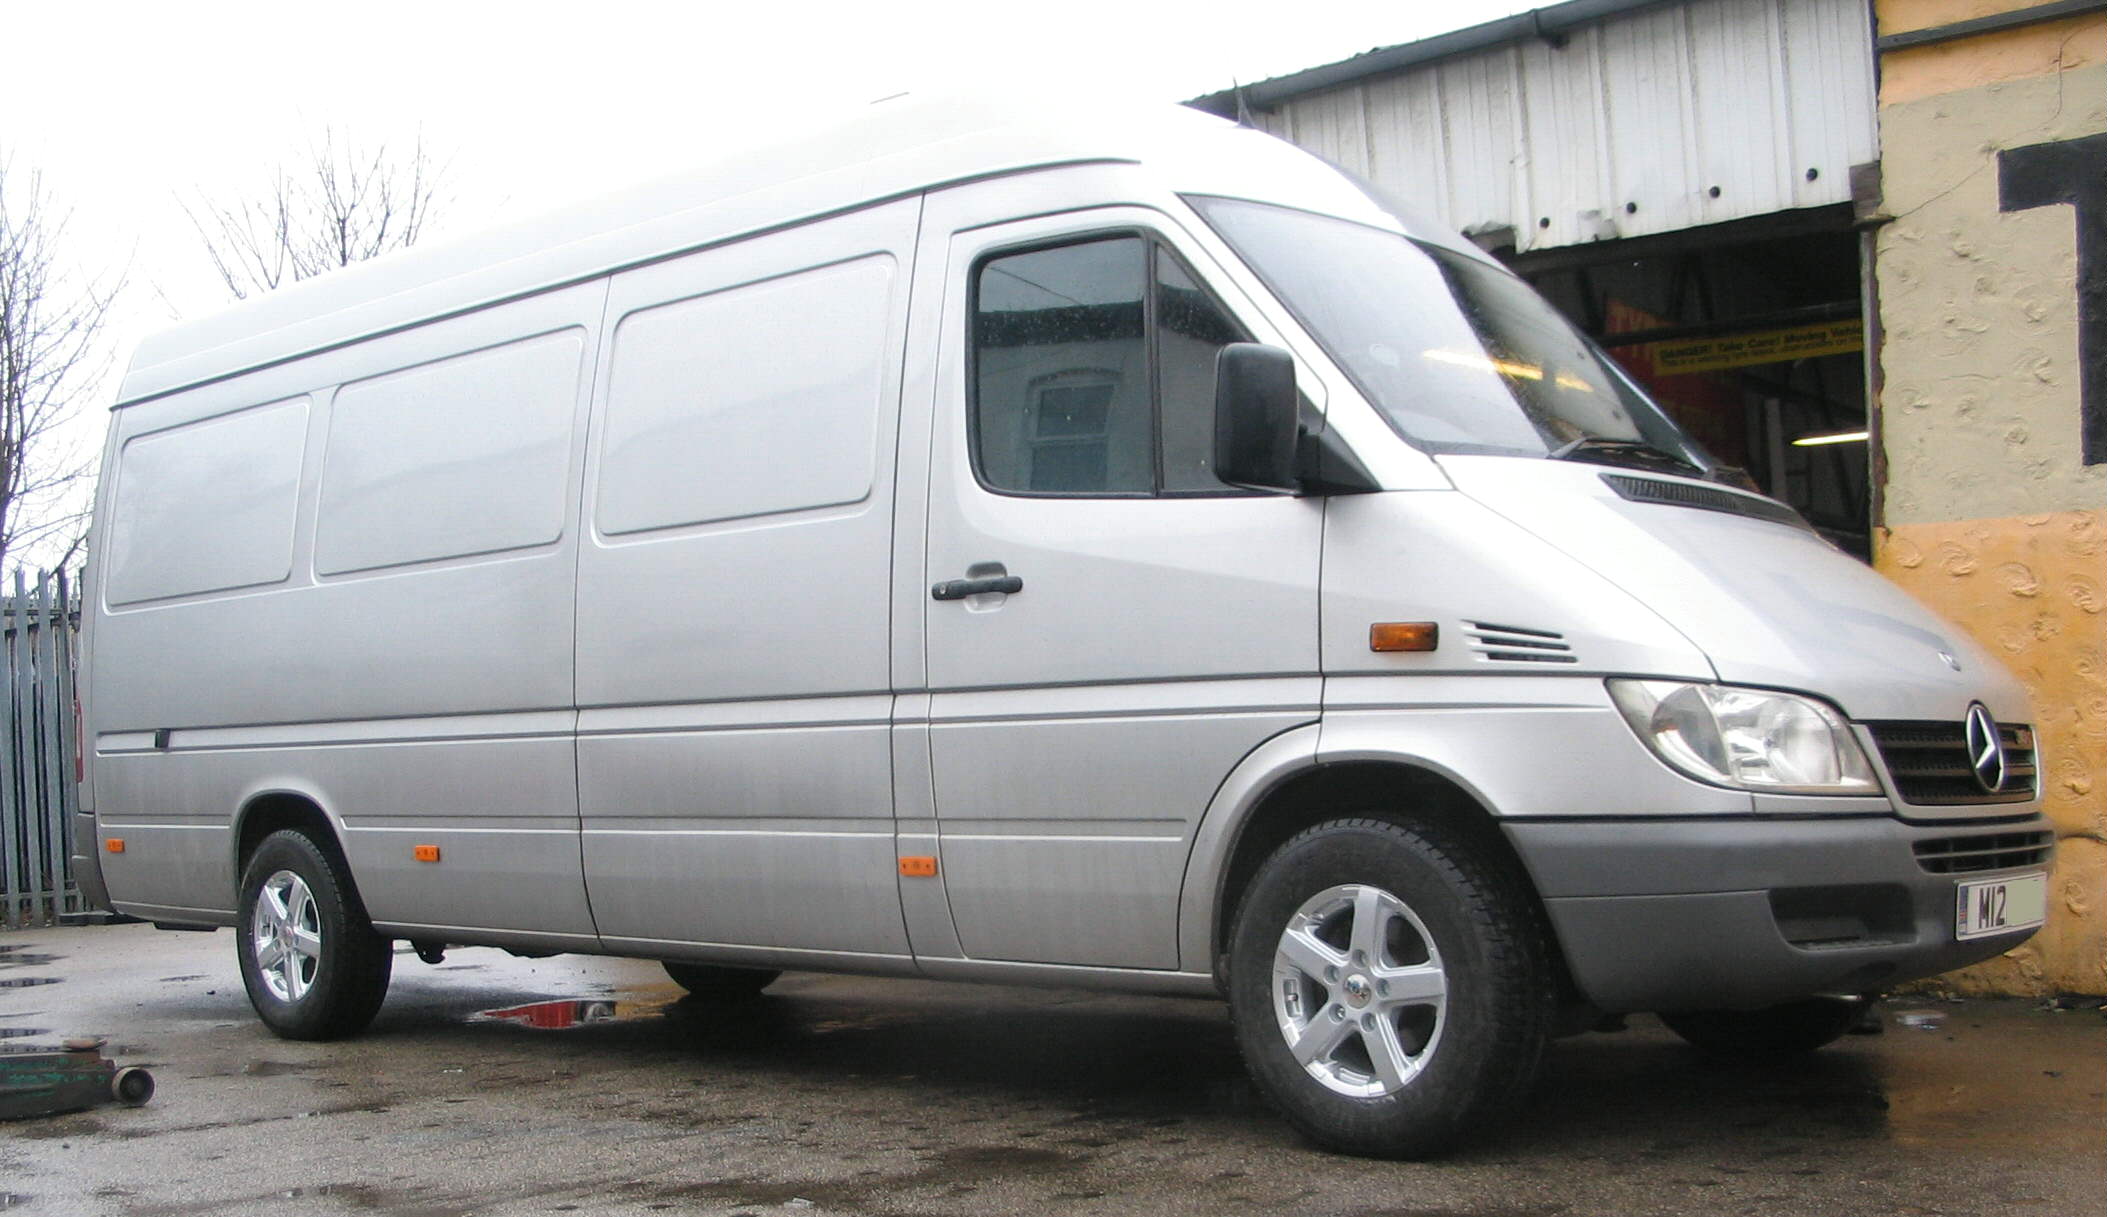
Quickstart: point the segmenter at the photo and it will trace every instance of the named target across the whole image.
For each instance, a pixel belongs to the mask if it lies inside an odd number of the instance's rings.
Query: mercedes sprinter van
[[[1740,488],[1618,367],[1499,263],[1323,163],[1262,133],[1179,108],[1104,115],[908,99],[829,131],[506,230],[398,254],[290,287],[142,343],[112,413],[91,545],[82,702],[87,772],[74,866],[98,903],[169,926],[233,926],[246,989],[265,1025],[296,1039],[353,1034],[381,1005],[398,941],[650,957],[698,995],[752,994],[785,968],[1226,997],[1252,1075],[1293,1122],[1324,1145],[1374,1155],[1433,1153],[1515,1103],[1554,1033],[1645,1010],[1707,1047],[1813,1048],[1844,1032],[1867,994],[2010,950],[2044,920],[2049,853],[2025,695],[1996,661],[1771,499]]]

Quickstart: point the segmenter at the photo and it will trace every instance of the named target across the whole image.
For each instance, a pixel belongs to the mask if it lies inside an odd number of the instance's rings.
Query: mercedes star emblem
[[[1970,706],[1965,719],[1965,742],[1971,768],[1978,783],[1986,793],[2000,793],[2006,778],[2006,760],[2003,743],[1996,723],[1984,706],[1977,703]]]

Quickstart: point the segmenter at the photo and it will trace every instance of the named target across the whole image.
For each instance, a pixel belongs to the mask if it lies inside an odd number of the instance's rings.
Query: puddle
[[[611,1021],[617,1017],[615,1002],[603,999],[589,1000],[572,999],[547,1001],[500,1009],[481,1011],[475,1017],[480,1020],[503,1021],[542,1030],[559,1030],[591,1023]]]
[[[0,1027],[0,1039],[23,1038],[53,1034],[49,1029],[21,1027]]]
[[[19,953],[19,946],[13,947],[0,947],[0,968],[21,967],[51,964],[61,961],[64,957],[56,954],[32,953]]]
[[[26,977],[22,978],[8,978],[0,979],[0,988],[20,988],[61,983],[61,978],[51,977]]]
[[[313,1066],[303,1064],[266,1060],[254,1060],[243,1065],[240,1071],[243,1075],[269,1077],[281,1076],[309,1071]]]
[[[1943,1014],[1931,1012],[1904,1012],[1893,1015],[1896,1024],[1911,1029],[1933,1031],[1941,1029],[1946,1021]]]
[[[159,978],[161,983],[169,983],[184,982],[196,980],[205,979],[204,974],[194,974],[192,975],[172,976]]]
[[[9,1192],[0,1192],[0,1209],[7,1209],[26,1205],[36,1198],[32,1195]]]

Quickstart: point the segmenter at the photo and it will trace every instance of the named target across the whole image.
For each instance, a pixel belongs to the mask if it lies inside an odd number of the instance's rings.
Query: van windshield
[[[1251,266],[1405,439],[1430,452],[1560,457],[1704,476],[1714,464],[1613,362],[1518,277],[1478,260],[1363,224],[1277,206],[1222,198],[1194,197],[1188,200]]]

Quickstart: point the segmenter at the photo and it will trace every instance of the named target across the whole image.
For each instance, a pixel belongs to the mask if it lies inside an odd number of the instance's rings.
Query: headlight
[[[1614,679],[1607,681],[1612,699],[1640,738],[1671,767],[1699,781],[1748,791],[1779,794],[1877,795],[1881,791],[1870,764],[1842,715],[1819,701],[1775,691],[1673,681]]]

